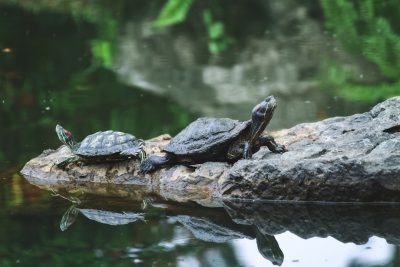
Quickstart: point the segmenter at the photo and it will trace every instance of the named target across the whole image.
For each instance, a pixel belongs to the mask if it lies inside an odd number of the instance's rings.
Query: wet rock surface
[[[55,165],[72,154],[64,145],[56,150],[48,150],[27,163],[21,172],[31,183],[47,188],[67,189],[78,188],[83,191],[98,194],[122,194],[139,197],[152,194],[168,199],[181,202],[194,201],[208,207],[221,207],[221,199],[239,198],[244,199],[255,199],[309,201],[400,201],[400,97],[394,97],[375,106],[371,111],[346,117],[337,117],[314,123],[301,124],[289,129],[273,133],[277,141],[287,146],[288,152],[281,154],[273,154],[265,147],[255,154],[251,160],[240,160],[232,166],[226,163],[209,162],[192,166],[178,165],[143,176],[138,174],[138,161],[134,160],[117,163],[96,164],[90,165],[70,164],[63,170]],[[146,141],[145,149],[148,154],[159,153],[171,138],[168,134]]]

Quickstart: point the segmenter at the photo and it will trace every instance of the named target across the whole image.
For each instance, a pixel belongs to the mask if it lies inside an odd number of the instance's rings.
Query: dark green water
[[[316,207],[312,205],[284,206],[265,203],[254,209],[245,207],[209,209],[192,204],[185,206],[157,201],[144,208],[142,202],[135,202],[128,199],[107,199],[91,196],[89,200],[72,212],[70,222],[63,232],[59,226],[71,205],[70,201],[29,184],[20,176],[19,171],[27,160],[39,154],[46,148],[55,148],[60,145],[53,128],[58,123],[69,129],[78,139],[96,131],[110,129],[128,132],[145,139],[164,133],[175,134],[195,118],[208,113],[209,107],[191,109],[193,98],[182,103],[173,95],[159,95],[122,83],[109,63],[109,52],[115,48],[119,36],[108,29],[118,26],[100,11],[102,7],[94,5],[93,14],[85,7],[62,5],[56,1],[54,5],[22,3],[18,6],[5,1],[0,2],[0,266],[270,266],[283,260],[282,266],[399,266],[398,248],[400,237],[396,230],[399,220],[396,205],[389,208],[362,206]],[[371,104],[349,102],[325,93],[317,93],[277,97],[281,102],[271,128],[278,129],[302,122],[304,118],[297,114],[298,106],[306,111],[308,121],[326,117],[367,111]],[[210,97],[213,107],[223,108],[225,116],[246,119],[253,103],[233,104],[215,104]],[[118,23],[125,23],[130,12],[119,14]],[[132,13],[140,13],[142,9],[134,9],[132,3]],[[161,2],[154,1],[156,11]],[[287,105],[292,100],[299,106]],[[103,15],[105,20],[98,20]]]

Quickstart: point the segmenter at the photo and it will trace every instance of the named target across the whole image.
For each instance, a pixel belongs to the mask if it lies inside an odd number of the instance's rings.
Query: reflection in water
[[[363,245],[356,245],[353,243],[342,243],[330,237],[324,238],[320,238],[316,237],[308,239],[303,239],[289,232],[286,232],[275,236],[281,248],[285,255],[285,259],[281,267],[291,266],[300,267],[308,267],[312,266],[319,267],[353,267],[358,266],[368,267],[387,266],[399,266],[394,263],[397,247],[389,244],[383,238],[377,237],[371,237],[369,241]],[[257,248],[256,244],[250,240],[236,240],[232,242],[237,256],[244,266],[272,266],[272,264],[268,264],[262,256],[254,252]]]
[[[394,245],[389,245],[383,238],[375,237],[371,237],[364,245],[356,245],[353,243],[342,243],[330,237],[324,238],[313,238],[309,240],[304,240],[289,233],[285,233],[277,237],[287,253],[286,255],[292,260],[297,260],[300,266],[325,266],[329,267],[340,266],[352,266],[351,262],[358,262],[360,266],[391,266],[391,259],[394,255]],[[369,257],[365,257],[368,253]]]
[[[396,205],[340,205],[269,203],[255,202],[224,202],[225,210],[218,208],[204,208],[198,205],[174,203],[152,197],[146,200],[146,205],[134,199],[138,193],[119,198],[114,190],[111,198],[97,196],[71,189],[75,196],[71,198],[67,192],[57,191],[62,197],[53,197],[50,202],[46,191],[35,189],[21,179],[17,183],[24,204],[1,209],[0,214],[0,237],[2,241],[0,245],[0,266],[11,266],[7,262],[14,262],[19,259],[22,267],[34,264],[42,266],[54,266],[55,262],[65,262],[65,266],[96,266],[100,265],[113,266],[117,263],[126,264],[133,261],[140,262],[146,266],[158,265],[185,266],[256,266],[271,266],[282,261],[282,266],[374,266],[380,264],[384,266],[397,266],[392,264],[398,256],[394,246],[399,244],[400,236],[397,226],[400,220],[400,208]],[[65,199],[70,199],[76,202],[75,207],[65,207]],[[3,199],[8,193],[3,190]]]
[[[257,229],[256,238],[257,247],[261,255],[265,258],[269,260],[275,265],[282,265],[284,259],[284,255],[277,241],[274,236],[271,235],[263,234]]]
[[[75,221],[78,216],[79,212],[80,213],[90,220],[96,221],[103,224],[112,225],[122,225],[134,222],[138,220],[144,221],[144,216],[142,213],[122,212],[115,212],[105,211],[93,209],[78,209],[75,205],[71,205],[68,209],[63,215],[60,224],[60,229],[63,231],[67,230]]]
[[[111,248],[103,244],[113,243],[113,252],[117,247],[117,258],[123,261],[127,248],[142,251],[133,259],[149,263],[155,260],[147,255],[151,254],[174,264],[179,259],[188,264],[195,260],[202,267],[208,259],[205,255],[213,255],[216,261],[234,260],[231,267],[245,262],[245,266],[263,266],[274,263],[289,266],[296,264],[300,266],[321,266],[326,259],[334,266],[346,266],[354,258],[361,262],[360,257],[371,264],[382,257],[377,255],[370,260],[366,257],[359,256],[359,250],[367,250],[383,256],[380,262],[389,264],[397,256],[393,252],[393,247],[400,244],[400,232],[397,226],[400,222],[400,206],[395,204],[333,204],[250,202],[233,200],[213,205],[217,208],[207,208],[190,203],[182,204],[171,202],[146,193],[146,188],[135,186],[113,186],[106,184],[47,184],[37,184],[52,192],[62,200],[73,202],[80,215],[63,206],[64,216],[56,209],[57,218],[46,222],[47,230],[37,235],[41,236],[48,231],[52,232],[52,242],[56,242],[60,235],[70,243],[85,244],[81,254],[91,253],[90,247],[97,247],[106,260]],[[24,180],[20,179],[19,189],[24,196]],[[96,240],[86,239],[80,240],[82,236],[99,236]],[[377,245],[370,243],[373,236],[379,236]],[[30,219],[20,221],[15,225],[30,222]],[[44,244],[39,243],[32,246],[40,249]],[[28,209],[32,213],[38,215],[44,213]],[[29,255],[26,259],[36,259],[36,255]],[[260,264],[255,264],[249,260],[257,260]],[[170,257],[169,253],[174,254],[176,258]],[[13,236],[9,235],[5,240],[9,240]],[[44,217],[55,216],[51,213]],[[53,199],[44,203],[53,203]],[[379,250],[379,245],[385,249]],[[59,228],[68,230],[63,232]],[[158,249],[162,251],[152,252]]]
[[[175,229],[175,234],[170,238],[158,240],[145,246],[136,245],[120,251],[122,257],[129,257],[143,260],[149,252],[155,254],[174,253],[188,265],[177,266],[187,266],[194,261],[198,264],[204,263],[205,255],[213,255],[219,262],[227,259],[219,256],[221,247],[229,246],[231,250],[235,264],[245,263],[253,266],[266,265],[265,258],[272,265],[290,266],[295,263],[299,266],[340,266],[372,266],[390,263],[394,253],[395,245],[389,245],[384,239],[372,236],[378,232],[383,236],[391,235],[390,239],[395,241],[400,240],[400,233],[395,234],[386,226],[384,222],[398,223],[400,219],[398,215],[400,207],[396,206],[340,205],[298,204],[286,204],[247,202],[226,202],[225,206],[230,215],[220,209],[203,208],[199,206],[185,205],[168,202],[161,200],[154,199],[144,208],[140,203],[136,203],[129,211],[119,211],[126,206],[122,202],[109,206],[107,210],[97,208],[98,205],[89,200],[79,206],[73,205],[69,207],[62,217],[59,229],[64,230],[71,226],[76,220],[78,212],[89,220],[108,225],[121,226],[128,224],[147,223],[157,223],[161,228],[166,223]],[[214,252],[207,250],[202,254],[196,255],[186,254],[186,249],[204,245],[207,242]],[[327,213],[334,213],[339,210],[342,212],[341,221],[332,222],[330,226],[326,229],[325,217]],[[314,216],[309,219],[295,221],[294,212],[302,212],[301,216],[307,217],[307,212],[313,212]],[[337,231],[345,227],[353,228],[352,233],[345,237]],[[357,219],[358,214],[367,212],[366,210],[372,211],[367,219]],[[386,218],[377,226],[376,219],[384,213]],[[347,243],[343,243],[334,238],[347,239]],[[306,240],[297,235],[307,236]],[[260,262],[260,256],[265,259]],[[292,224],[298,225],[293,229]],[[244,252],[247,256],[242,259]]]
[[[179,212],[186,212],[181,209],[173,213],[178,213],[178,215],[166,213],[168,224],[174,224],[179,223],[191,233],[194,238],[190,237],[182,238],[180,235],[177,240],[167,241],[163,241],[141,249],[137,249],[129,248],[130,252],[135,251],[135,254],[130,253],[131,258],[133,254],[138,257],[151,251],[174,251],[179,246],[187,245],[187,240],[191,240],[191,244],[199,242],[193,240],[199,240],[210,243],[225,243],[231,240],[238,239],[252,239],[255,237],[257,241],[257,246],[260,254],[275,265],[281,265],[283,261],[283,254],[274,236],[261,234],[258,230],[255,234],[252,227],[243,227],[226,221],[230,219],[226,217],[221,220],[216,220],[212,217],[198,217],[195,215],[180,215]],[[78,217],[79,213],[83,215],[88,219],[102,224],[111,225],[123,225],[135,222],[139,220],[145,222],[145,218],[152,209],[146,209],[146,214],[139,210],[135,211],[125,212],[108,211],[88,208],[80,208],[73,204],[67,210],[63,215],[60,224],[61,231],[64,231],[72,225]],[[152,220],[156,219],[153,212]],[[161,211],[157,207],[156,210]],[[156,207],[160,205],[155,204]]]
[[[70,226],[74,223],[79,213],[79,210],[73,205],[68,208],[68,209],[63,215],[60,223],[60,227],[61,231],[65,231]]]

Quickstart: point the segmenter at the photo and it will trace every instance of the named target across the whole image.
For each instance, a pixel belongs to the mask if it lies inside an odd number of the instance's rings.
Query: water
[[[163,51],[174,51],[168,44],[170,37],[154,42],[152,29],[144,25],[140,30],[136,25],[156,16],[162,5],[154,0],[154,6],[136,6],[128,1],[122,1],[108,9],[99,4],[83,5],[78,1],[70,5],[6,1],[0,1],[0,187],[0,266],[271,266],[275,263],[284,266],[399,266],[399,235],[397,231],[399,208],[395,205],[388,206],[255,203],[225,203],[223,208],[210,209],[193,204],[177,204],[151,197],[144,202],[133,199],[90,195],[79,196],[84,202],[73,207],[69,195],[58,195],[30,184],[18,173],[25,162],[47,148],[56,148],[60,145],[53,128],[58,123],[70,130],[78,140],[95,131],[111,129],[132,133],[141,138],[149,138],[165,133],[175,134],[198,116],[224,116],[247,120],[252,107],[264,95],[272,93],[277,96],[279,106],[269,129],[280,129],[307,121],[314,121],[328,117],[367,111],[375,102],[351,102],[335,92],[307,80],[308,72],[303,70],[301,78],[292,72],[293,66],[285,66],[286,75],[282,78],[277,65],[276,77],[251,72],[239,61],[234,68],[227,68],[235,59],[227,54],[211,57],[201,42],[195,45],[199,52],[194,56],[188,47],[187,34],[193,31],[182,26],[175,31],[184,33],[178,50],[182,55],[179,59]],[[272,81],[267,89],[258,83]],[[295,61],[293,56],[282,51],[283,56]],[[217,62],[213,68],[201,67]],[[194,40],[205,39],[192,34]],[[137,56],[138,45],[143,56]],[[247,71],[247,76],[240,80],[240,76]],[[320,40],[308,45],[318,46]],[[253,28],[252,35],[261,31]],[[233,85],[226,82],[234,79]],[[239,47],[244,45],[239,39]],[[235,85],[240,83],[240,91]]]

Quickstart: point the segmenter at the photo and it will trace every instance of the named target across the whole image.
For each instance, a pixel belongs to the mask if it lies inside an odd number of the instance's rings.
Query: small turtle
[[[92,163],[97,162],[107,162],[120,161],[136,157],[140,159],[141,163],[145,159],[146,154],[143,148],[144,144],[144,141],[130,134],[114,131],[97,132],[88,136],[81,142],[77,143],[70,132],[58,124],[56,127],[56,132],[61,142],[68,146],[75,155],[74,157],[69,158],[64,161],[56,165],[60,167],[63,167],[72,162],[80,160],[80,161]]]
[[[253,153],[257,152],[261,146],[267,146],[273,153],[282,153],[287,150],[283,145],[277,144],[272,136],[266,134],[261,135],[270,121],[276,106],[276,101],[273,96],[269,96],[263,101],[255,106],[252,111],[252,119],[247,121],[242,122],[226,118],[200,118],[193,122],[172,139],[169,144],[164,147],[165,156],[158,156],[154,155],[149,157],[141,163],[140,170],[141,173],[147,173],[163,167],[181,163],[184,164],[197,164],[209,161],[221,161],[234,162],[241,158],[250,159]]]

